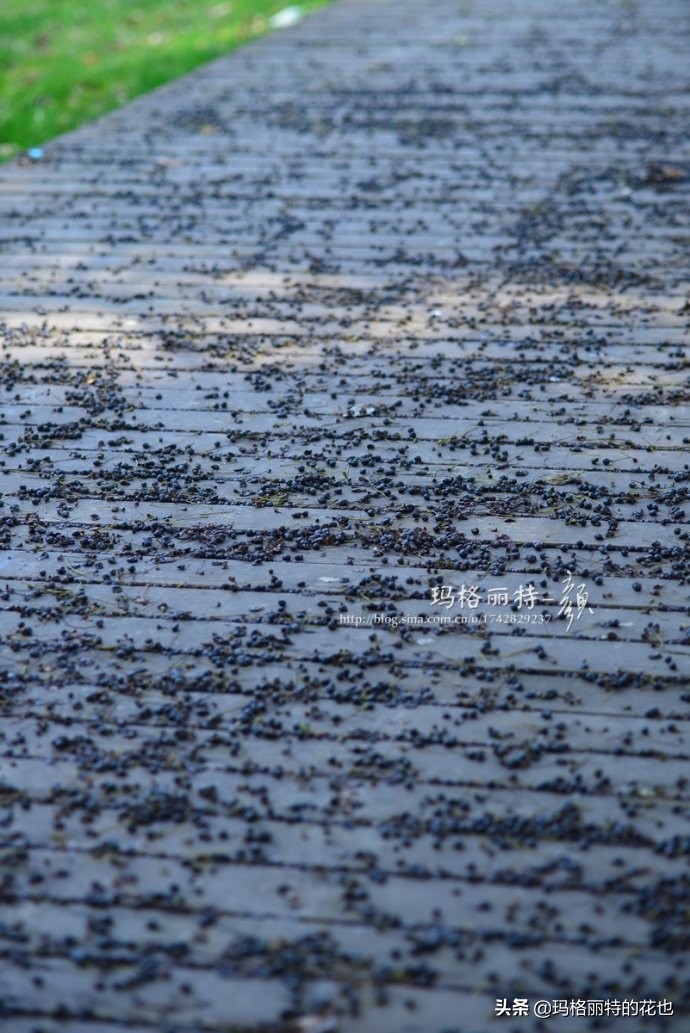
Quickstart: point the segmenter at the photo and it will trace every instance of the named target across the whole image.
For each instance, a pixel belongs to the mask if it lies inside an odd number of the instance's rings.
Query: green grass
[[[0,0],[0,160],[50,139],[116,107],[269,30],[271,16],[292,5],[291,0],[90,0]],[[326,0],[301,0],[296,4],[303,13],[324,5]]]

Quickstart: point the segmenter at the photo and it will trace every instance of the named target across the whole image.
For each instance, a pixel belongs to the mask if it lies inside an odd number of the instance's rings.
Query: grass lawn
[[[0,161],[47,140],[124,103],[142,93],[175,78],[272,28],[271,17],[290,7],[305,13],[323,5],[327,0],[300,0],[295,6],[288,0],[97,0],[0,0]],[[278,21],[289,22],[289,14]]]

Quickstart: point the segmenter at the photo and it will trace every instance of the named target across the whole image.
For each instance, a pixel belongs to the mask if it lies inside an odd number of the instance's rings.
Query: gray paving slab
[[[0,168],[0,1027],[4,1033],[567,1033],[580,1029],[684,1032],[689,1018],[690,693],[688,263],[690,192],[690,10],[682,0],[426,0],[337,0],[326,9],[45,146],[41,160],[19,159]]]

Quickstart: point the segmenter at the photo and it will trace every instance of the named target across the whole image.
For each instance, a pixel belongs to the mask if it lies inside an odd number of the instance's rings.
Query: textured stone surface
[[[45,147],[45,157],[0,168],[2,359],[0,790],[0,1024],[4,1033],[218,1033],[269,1029],[277,1033],[522,1033],[547,1026],[532,1017],[494,1017],[496,999],[673,1000],[675,1014],[659,1019],[555,1017],[549,1030],[685,1030],[688,1005],[688,680],[688,265],[690,13],[682,1],[340,0],[294,29],[272,36]],[[571,625],[559,610],[568,570],[588,595]],[[486,601],[500,586],[510,603]]]

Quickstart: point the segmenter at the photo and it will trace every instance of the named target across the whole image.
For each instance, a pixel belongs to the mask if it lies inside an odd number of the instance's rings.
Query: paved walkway
[[[340,0],[300,26],[257,43],[46,147],[45,158],[0,169],[3,444],[0,582],[4,604],[0,698],[0,1025],[4,1033],[219,1033],[269,1028],[278,1033],[408,1033],[687,1029],[690,923],[688,539],[688,269],[690,10],[684,0],[427,0]],[[536,1019],[520,1015],[522,1000],[598,1000],[615,1014],[625,999],[673,1002],[673,1016]],[[497,998],[513,1015],[495,1016]]]

